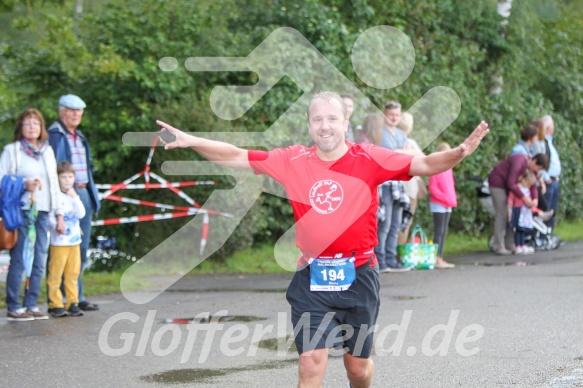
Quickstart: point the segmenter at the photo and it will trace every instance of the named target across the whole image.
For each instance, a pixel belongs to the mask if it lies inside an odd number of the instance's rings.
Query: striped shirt
[[[87,170],[87,157],[85,148],[79,136],[74,135],[70,133],[67,133],[67,139],[71,152],[71,162],[74,168],[75,172],[75,184],[87,184],[89,180]]]

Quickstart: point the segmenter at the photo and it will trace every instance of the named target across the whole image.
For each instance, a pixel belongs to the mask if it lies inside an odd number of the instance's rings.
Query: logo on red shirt
[[[329,214],[337,210],[341,205],[343,198],[343,189],[337,182],[330,180],[322,180],[314,184],[310,190],[310,194],[309,196],[311,205],[319,214]]]

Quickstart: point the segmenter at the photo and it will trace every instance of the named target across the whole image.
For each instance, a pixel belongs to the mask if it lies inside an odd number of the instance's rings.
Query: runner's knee
[[[300,354],[299,361],[299,368],[300,378],[308,378],[324,374],[327,364],[328,353],[327,349],[316,349],[316,350],[304,352],[305,353]]]
[[[371,369],[372,360],[370,358],[366,358],[348,357],[345,361],[345,367],[347,371],[349,378],[359,380],[364,380],[369,377]]]

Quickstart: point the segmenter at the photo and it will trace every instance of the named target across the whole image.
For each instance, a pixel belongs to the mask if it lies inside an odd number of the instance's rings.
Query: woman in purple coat
[[[536,174],[541,170],[548,168],[548,157],[543,154],[536,154],[531,158],[525,155],[517,154],[501,161],[491,172],[488,178],[489,185],[495,211],[494,234],[494,249],[497,255],[509,255],[513,253],[514,249],[514,241],[512,228],[509,226],[507,214],[507,203],[508,193],[511,191],[521,200],[524,196],[517,183],[520,176],[525,173],[527,169]],[[524,198],[525,205],[529,207],[536,206],[538,201],[538,194],[536,185],[531,186],[531,198]]]

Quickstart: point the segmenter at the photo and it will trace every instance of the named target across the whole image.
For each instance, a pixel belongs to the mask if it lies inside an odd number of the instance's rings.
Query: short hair
[[[542,153],[538,153],[532,157],[537,165],[542,167],[545,170],[547,170],[549,165],[549,159],[547,155]]]
[[[59,175],[63,173],[73,173],[75,172],[73,164],[67,161],[62,161],[57,164],[57,174]]]
[[[413,125],[414,121],[413,116],[411,113],[407,112],[403,112],[397,126],[399,128],[408,136],[411,132],[413,129]]]
[[[544,126],[545,130],[547,130],[549,126],[553,123],[553,120],[551,116],[549,115],[543,115],[540,120],[542,121]]]
[[[520,134],[522,140],[526,142],[527,141],[531,140],[533,137],[538,136],[538,129],[532,125],[528,124],[521,129]]]
[[[44,118],[41,112],[34,108],[29,108],[24,111],[19,117],[17,121],[14,133],[14,141],[19,141],[23,139],[22,129],[24,120],[30,117],[34,117],[38,119],[41,125],[41,129],[39,137],[37,140],[43,142],[47,141],[49,137],[47,132]]]
[[[401,105],[398,101],[392,100],[390,100],[385,103],[384,110],[389,109],[401,109],[402,106]]]
[[[451,146],[446,142],[441,142],[443,143],[438,144],[435,150],[435,152],[442,152],[451,150]]]
[[[519,178],[519,181],[524,180],[525,180],[528,186],[529,187],[535,184],[537,180],[537,179],[533,172],[527,169]]]
[[[340,96],[342,99],[346,98],[351,100],[354,101],[354,98],[352,94],[347,94],[348,93],[344,94],[340,94]]]
[[[310,110],[312,105],[315,100],[322,99],[327,101],[336,100],[341,104],[341,108],[344,119],[347,117],[347,108],[341,96],[335,92],[323,91],[325,92],[315,93],[308,105],[307,112],[307,116],[309,120],[310,116]]]

